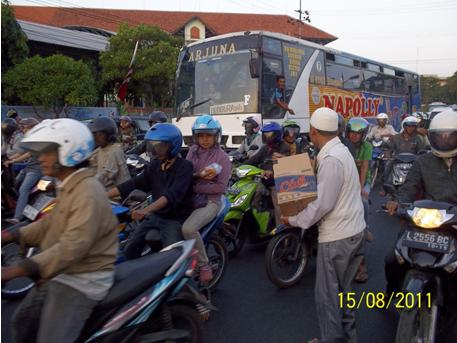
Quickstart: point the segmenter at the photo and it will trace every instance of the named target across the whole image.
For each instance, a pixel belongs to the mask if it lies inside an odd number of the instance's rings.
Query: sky
[[[436,75],[447,78],[457,72],[457,0],[386,0],[380,1],[358,0],[302,0],[302,10],[307,10],[313,26],[338,37],[336,41],[329,44],[328,46],[344,51],[427,75]],[[283,14],[298,18],[299,0],[159,0],[10,0],[13,5],[38,5],[64,7],[109,8],[151,10],[182,11]]]

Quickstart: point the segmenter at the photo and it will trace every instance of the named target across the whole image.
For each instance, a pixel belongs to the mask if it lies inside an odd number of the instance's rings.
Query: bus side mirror
[[[259,62],[258,58],[254,58],[252,57],[249,62],[249,65],[251,78],[259,78]]]

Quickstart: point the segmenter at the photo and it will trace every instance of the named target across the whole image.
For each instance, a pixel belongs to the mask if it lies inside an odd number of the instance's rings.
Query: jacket
[[[181,158],[178,156],[173,164],[169,169],[161,170],[161,160],[152,160],[146,167],[144,171],[135,177],[121,184],[116,186],[124,200],[133,190],[139,189],[145,192],[151,193],[153,199],[156,200],[162,196],[166,197],[169,205],[154,213],[163,219],[171,219],[184,221],[188,217],[192,211],[192,180],[193,168],[192,163]]]
[[[404,153],[409,153],[417,155],[420,151],[426,148],[425,142],[419,134],[415,134],[407,140],[404,136],[402,132],[392,137],[389,143],[389,147],[395,154]]]
[[[248,159],[249,158],[255,155],[259,152],[261,147],[263,146],[262,135],[259,131],[250,137],[246,136],[246,137],[241,144],[237,151],[242,154],[246,154]],[[257,145],[259,149],[255,150],[249,150],[249,148],[253,145]]]
[[[106,189],[110,188],[124,182],[130,178],[130,175],[127,166],[123,150],[119,144],[111,144],[103,148],[100,147],[95,150],[92,160],[92,164],[97,170],[97,175],[100,181]]]
[[[39,246],[42,252],[30,258],[19,263],[32,275],[38,275],[44,279],[49,279],[61,273],[72,274],[92,272],[106,270],[113,270],[118,247],[117,227],[118,223],[117,219],[112,212],[110,204],[103,187],[95,176],[94,170],[85,168],[77,171],[69,176],[57,190],[56,207],[47,215],[41,219],[17,230],[13,233],[22,245]]]
[[[451,203],[457,206],[457,160],[454,156],[453,164],[449,167],[442,158],[437,157],[431,153],[427,153],[418,157],[413,164],[407,175],[405,182],[399,189],[398,194],[398,202],[408,203],[412,202],[416,199],[418,192],[422,192],[422,198],[437,201],[442,201]]]
[[[192,162],[194,173],[199,173],[208,166],[213,163],[219,164],[222,168],[221,172],[212,180],[210,181],[200,178],[194,178],[193,185],[193,193],[205,195],[208,201],[212,201],[219,204],[221,196],[226,190],[231,174],[231,163],[226,153],[218,145],[206,150],[201,148],[197,143],[196,145],[191,146],[186,157],[188,161]]]

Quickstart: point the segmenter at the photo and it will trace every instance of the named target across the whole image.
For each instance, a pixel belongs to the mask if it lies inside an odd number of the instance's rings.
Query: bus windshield
[[[258,111],[258,79],[251,77],[249,66],[249,62],[251,58],[251,54],[248,49],[221,56],[210,57],[194,61],[183,61],[177,73],[177,110],[176,112],[178,116],[188,116],[197,115],[202,113],[219,114],[252,113]]]

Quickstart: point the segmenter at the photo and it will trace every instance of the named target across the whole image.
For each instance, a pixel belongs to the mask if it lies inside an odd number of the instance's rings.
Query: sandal
[[[209,264],[205,264],[201,266],[199,270],[199,279],[200,283],[204,283],[204,284],[208,283],[212,280],[213,276],[212,269],[210,265]]]

